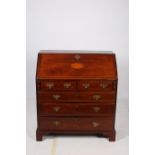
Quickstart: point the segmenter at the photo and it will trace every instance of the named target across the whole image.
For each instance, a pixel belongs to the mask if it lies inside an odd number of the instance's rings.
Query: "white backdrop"
[[[101,50],[112,51],[116,53],[118,70],[119,81],[118,90],[118,99],[128,99],[128,59],[128,51],[129,53],[128,44],[128,0],[27,0],[27,99],[35,99],[35,77],[37,56],[38,52],[43,49],[49,50]]]

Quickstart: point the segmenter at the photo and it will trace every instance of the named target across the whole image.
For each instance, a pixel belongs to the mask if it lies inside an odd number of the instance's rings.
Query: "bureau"
[[[115,55],[114,53],[91,53],[87,54],[79,51],[71,51],[74,53],[65,53],[68,51],[39,51],[38,58],[36,76],[37,116],[37,123],[36,140],[41,141],[43,136],[49,134],[92,134],[104,137],[106,137],[111,141],[115,141],[115,114],[116,108],[117,86],[117,71]]]

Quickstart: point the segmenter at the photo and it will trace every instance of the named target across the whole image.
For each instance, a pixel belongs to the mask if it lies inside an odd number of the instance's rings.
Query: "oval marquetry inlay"
[[[85,66],[81,63],[73,63],[72,62],[71,67],[75,69],[80,69],[84,67]]]

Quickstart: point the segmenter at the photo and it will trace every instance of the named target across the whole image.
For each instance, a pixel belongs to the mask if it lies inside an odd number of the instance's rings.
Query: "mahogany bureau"
[[[73,53],[64,53],[64,51],[56,51],[60,53],[57,53],[54,51],[41,51],[38,55],[38,59],[36,77],[37,107],[37,119],[38,127],[36,133],[36,137],[37,141],[41,141],[43,136],[47,134],[93,134],[109,138],[109,141],[115,141],[115,111],[116,107],[117,85],[117,72],[115,54],[111,53],[91,53],[87,54],[85,53],[73,51]]]

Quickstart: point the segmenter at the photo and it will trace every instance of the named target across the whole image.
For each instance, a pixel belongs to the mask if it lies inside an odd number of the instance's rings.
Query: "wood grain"
[[[58,54],[53,51],[43,51],[38,54],[38,58],[36,74],[36,84],[37,118],[37,123],[38,125],[36,133],[36,140],[41,141],[43,136],[47,134],[95,134],[109,138],[109,141],[115,141],[115,115],[116,111],[117,89],[117,70],[115,54],[89,54],[75,53],[69,54],[62,51]]]

